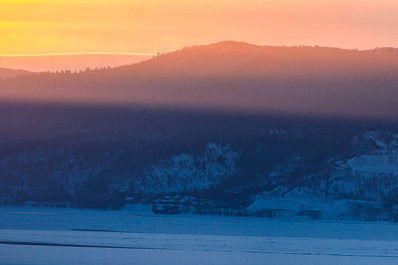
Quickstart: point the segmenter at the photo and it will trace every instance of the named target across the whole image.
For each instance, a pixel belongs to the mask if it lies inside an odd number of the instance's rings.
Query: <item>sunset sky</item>
[[[149,55],[159,52],[167,52],[191,45],[204,44],[227,40],[235,40],[264,45],[315,45],[365,49],[388,46],[398,47],[398,1],[392,0],[217,0],[84,0],[0,0],[0,54],[4,56],[48,54],[105,53]]]

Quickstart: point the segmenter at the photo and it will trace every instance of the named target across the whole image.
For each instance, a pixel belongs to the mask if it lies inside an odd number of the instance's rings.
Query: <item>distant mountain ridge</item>
[[[90,69],[74,75],[70,71],[59,73],[45,73],[30,77],[22,77],[15,80],[1,82],[0,86],[5,88],[0,100],[51,101],[69,103],[123,104],[128,105],[135,104],[164,107],[169,106],[185,108],[214,109],[226,111],[273,113],[328,117],[342,117],[366,119],[381,119],[398,120],[398,89],[398,77],[395,72],[398,67],[398,55],[393,48],[382,48],[364,51],[317,47],[283,47],[261,46],[238,42],[227,41],[208,45],[187,47],[167,54],[162,54],[143,62],[114,68]]]
[[[0,79],[5,79],[14,78],[20,76],[31,75],[35,73],[31,72],[24,70],[19,69],[17,70],[5,68],[1,68],[0,66]]]
[[[147,71],[153,74],[179,74],[184,73],[215,76],[225,74],[238,76],[261,77],[273,77],[273,75],[311,77],[315,74],[331,75],[362,74],[371,71],[391,71],[391,67],[398,65],[398,49],[392,48],[378,48],[363,51],[324,47],[298,46],[287,47],[283,46],[263,46],[233,41],[224,41],[208,45],[186,47],[176,51],[165,54],[161,54],[151,59],[138,64],[119,67],[122,69],[136,71],[141,74]],[[373,64],[366,65],[369,61]]]
[[[28,55],[6,56],[0,56],[0,66],[4,68],[15,69],[20,68],[34,72],[45,72],[49,71],[54,72],[68,71],[77,72],[86,70],[88,68],[94,69],[104,67],[113,67],[135,63],[151,58],[153,55],[139,54],[123,54],[101,53],[90,53],[86,54],[82,53],[83,54],[46,54]]]

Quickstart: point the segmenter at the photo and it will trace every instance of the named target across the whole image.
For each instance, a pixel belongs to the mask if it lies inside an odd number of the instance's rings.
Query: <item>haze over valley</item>
[[[112,68],[90,69],[77,74],[67,71],[60,73],[44,73],[15,80],[6,80],[0,83],[2,89],[1,100],[46,102],[117,105],[139,105],[236,111],[324,117],[371,119],[397,119],[395,86],[397,82],[395,72],[398,62],[398,51],[392,48],[381,48],[365,51],[361,51],[314,47],[273,47],[252,45],[238,42],[228,41],[209,45],[189,47],[170,53],[160,55],[140,63]]]

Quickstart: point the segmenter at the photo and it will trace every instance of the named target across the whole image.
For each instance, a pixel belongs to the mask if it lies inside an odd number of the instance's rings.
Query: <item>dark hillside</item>
[[[395,73],[398,66],[398,54],[395,50],[381,49],[362,51],[315,47],[277,47],[259,46],[234,42],[223,42],[210,45],[189,47],[170,53],[161,55],[141,63],[110,69],[95,69],[75,74],[64,72],[56,74],[48,73],[0,82],[1,100],[29,101],[74,103],[79,103],[139,105],[161,107],[167,106],[232,111],[244,111],[264,113],[291,114],[319,117],[343,117],[367,119],[383,119],[394,120],[398,119],[398,78]]]

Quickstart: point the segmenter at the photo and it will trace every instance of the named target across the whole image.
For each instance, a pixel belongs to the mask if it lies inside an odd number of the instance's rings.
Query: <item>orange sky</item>
[[[56,53],[147,53],[166,52],[178,49],[184,46],[217,42],[223,40],[235,40],[264,45],[314,45],[366,49],[387,46],[398,47],[398,0],[166,0],[13,0],[0,0],[0,55],[15,55]]]

